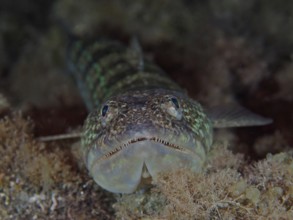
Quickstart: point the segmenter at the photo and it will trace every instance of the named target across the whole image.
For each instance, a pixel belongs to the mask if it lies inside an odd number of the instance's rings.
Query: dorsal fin
[[[207,116],[211,119],[214,128],[236,127],[251,126],[257,126],[266,125],[272,123],[273,120],[269,118],[266,118],[252,112],[245,108],[241,106],[235,105],[227,105],[223,106],[215,107],[208,109],[206,109],[206,112]]]
[[[133,64],[139,71],[143,71],[144,69],[144,59],[143,52],[138,39],[135,35],[131,40],[130,43],[130,49],[129,53],[130,53],[131,60]]]

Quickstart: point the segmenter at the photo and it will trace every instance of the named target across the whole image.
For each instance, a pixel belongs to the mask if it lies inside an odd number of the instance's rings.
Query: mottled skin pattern
[[[206,155],[211,147],[213,134],[211,121],[204,111],[200,104],[188,97],[182,89],[175,83],[158,67],[151,62],[144,60],[139,51],[127,48],[116,42],[105,40],[98,40],[88,43],[76,39],[70,47],[69,56],[69,64],[90,113],[84,125],[84,133],[82,139],[82,146],[86,165],[90,173],[98,184],[111,192],[128,193],[135,191],[142,178],[149,177],[156,178],[159,173],[185,167],[199,173],[206,159]],[[233,126],[238,123],[234,118],[238,118],[238,114],[232,114],[232,119],[224,120],[224,125],[231,121]],[[256,121],[252,118],[251,126]]]
[[[151,176],[156,176],[158,172],[181,167],[187,167],[197,172],[201,170],[212,141],[212,127],[209,120],[204,114],[200,105],[182,94],[174,91],[159,89],[139,91],[139,90],[124,93],[108,99],[103,105],[109,105],[108,116],[103,116],[100,108],[90,114],[85,123],[85,130],[83,142],[86,163],[91,174],[101,186],[111,191],[118,192],[132,192],[136,187],[140,180],[143,165],[145,164]],[[181,105],[182,113],[182,118],[178,119],[167,112],[163,104],[172,105],[169,97],[175,97]],[[143,143],[143,146],[138,145]]]

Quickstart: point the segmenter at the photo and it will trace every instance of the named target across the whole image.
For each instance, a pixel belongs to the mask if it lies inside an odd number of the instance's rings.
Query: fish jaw
[[[200,172],[205,161],[206,153],[201,143],[197,141],[194,146],[182,147],[175,144],[173,145],[177,147],[171,147],[171,143],[161,139],[156,141],[154,137],[146,138],[139,137],[140,141],[129,144],[123,148],[119,148],[115,153],[106,155],[99,157],[98,152],[92,148],[88,155],[87,162],[90,173],[94,178],[94,179],[100,186],[109,191],[116,193],[131,193],[135,191],[143,178],[143,167],[145,166],[149,175],[155,180],[161,172],[166,172],[183,168],[190,169],[195,172]]]

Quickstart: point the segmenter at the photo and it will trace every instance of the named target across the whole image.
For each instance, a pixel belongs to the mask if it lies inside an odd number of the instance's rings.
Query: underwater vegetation
[[[0,212],[1,219],[94,219],[98,217],[105,219],[111,219],[109,209],[112,196],[105,196],[105,193],[100,191],[95,183],[85,176],[83,172],[78,172],[74,167],[74,163],[70,163],[70,151],[61,150],[61,146],[55,145],[48,147],[32,138],[32,121],[23,119],[19,114],[16,113],[12,116],[1,119],[0,126],[0,151],[1,155],[0,170],[1,203]]]
[[[243,1],[226,0],[216,1],[145,1],[109,1],[103,0],[73,1],[67,0],[53,1],[17,0],[12,4],[7,1],[1,2],[0,15],[0,209],[0,219],[290,219],[293,214],[293,157],[292,153],[293,107],[293,65],[292,61],[293,41],[292,27],[293,5],[292,1],[255,0]],[[65,21],[73,32],[81,36],[93,37],[101,35],[127,43],[135,34],[140,41],[146,57],[154,61],[193,98],[206,106],[213,106],[223,103],[239,103],[260,114],[274,119],[274,124],[266,127],[216,131],[214,144],[203,173],[197,174],[184,170],[161,174],[151,188],[126,195],[109,193],[102,189],[91,179],[80,156],[78,139],[52,142],[41,142],[37,137],[55,134],[69,133],[81,127],[87,114],[79,93],[67,72],[65,55],[66,41],[65,33],[54,22],[56,18]]]
[[[2,219],[21,219],[25,218],[34,219],[50,219],[54,218],[67,219],[95,219],[99,217],[103,219],[111,219],[115,216],[119,219],[137,219],[145,217],[159,219],[212,219],[217,218],[265,219],[269,218],[278,219],[290,219],[293,213],[293,153],[268,154],[266,159],[252,163],[245,160],[242,154],[235,154],[228,150],[226,143],[216,143],[210,155],[206,171],[200,174],[196,174],[188,170],[179,170],[175,172],[162,174],[154,183],[154,187],[144,192],[139,191],[135,193],[126,195],[115,195],[105,192],[89,178],[84,168],[77,168],[76,162],[70,161],[72,157],[70,150],[64,151],[64,146],[59,146],[55,143],[48,147],[32,138],[32,121],[24,119],[21,115],[15,114],[0,121],[0,152],[3,156],[0,163],[1,208],[0,213]]]

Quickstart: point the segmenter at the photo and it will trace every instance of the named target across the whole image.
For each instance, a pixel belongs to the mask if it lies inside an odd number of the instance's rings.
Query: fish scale
[[[85,43],[84,41],[78,40],[70,45],[69,56],[69,61],[74,73],[74,76],[78,84],[85,84],[81,87],[86,91],[87,95],[91,100],[88,106],[95,106],[113,94],[128,90],[130,86],[132,89],[141,88],[152,87],[178,89],[178,85],[169,79],[161,69],[149,62],[145,62],[143,74],[131,63],[131,54],[129,50],[118,42],[105,40],[95,41],[91,43]]]
[[[70,44],[68,56],[69,66],[89,111],[89,114],[84,124],[82,139],[82,149],[86,165],[90,174],[101,187],[109,191],[117,193],[131,193],[135,191],[143,178],[150,177],[156,179],[161,172],[167,172],[182,168],[190,169],[194,172],[201,172],[203,168],[213,140],[213,127],[231,127],[261,125],[269,124],[271,120],[257,115],[241,107],[231,108],[217,111],[216,109],[206,110],[197,102],[189,97],[163,70],[152,62],[143,58],[140,48],[136,47],[127,47],[115,41],[107,40],[98,40],[89,42],[77,39]]]

